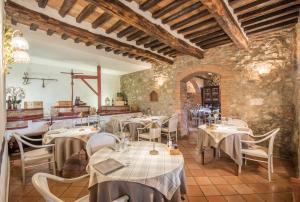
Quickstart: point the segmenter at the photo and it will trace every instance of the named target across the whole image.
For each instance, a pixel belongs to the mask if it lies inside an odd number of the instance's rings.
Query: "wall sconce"
[[[29,49],[29,45],[27,40],[23,37],[23,33],[21,31],[17,30],[16,30],[12,33],[11,46],[13,50],[12,54],[14,62],[15,63],[29,63],[30,61],[30,57],[27,51]]]

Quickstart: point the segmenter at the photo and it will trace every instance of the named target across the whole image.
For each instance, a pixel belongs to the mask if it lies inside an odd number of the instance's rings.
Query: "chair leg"
[[[271,182],[271,159],[269,156],[268,161],[268,181]]]
[[[176,144],[178,140],[177,133],[177,129],[175,132]]]
[[[168,141],[172,140],[171,139],[170,136],[170,132],[168,132]]]
[[[271,158],[271,172],[274,173],[273,159],[273,155]]]
[[[21,167],[22,171],[22,181],[24,185],[25,183],[25,166],[23,162],[22,165],[22,169]]]

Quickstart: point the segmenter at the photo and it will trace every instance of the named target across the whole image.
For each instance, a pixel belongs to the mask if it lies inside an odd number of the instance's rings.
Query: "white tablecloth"
[[[82,127],[68,128],[64,128],[53,130],[48,131],[43,137],[43,144],[48,144],[52,142],[55,138],[75,138],[80,139],[86,142],[88,140],[89,136],[98,132],[94,127],[86,126],[88,127]]]
[[[208,127],[204,125],[199,126],[198,143],[198,149],[202,149],[210,147],[220,148],[227,154],[240,166],[242,165],[241,147],[241,143],[240,140],[243,139],[250,139],[249,134],[252,134],[252,130],[248,128],[242,128],[231,125],[217,124],[215,124],[216,128],[213,129]]]
[[[170,155],[165,144],[155,143],[156,148],[159,152],[159,155],[150,155],[149,152],[153,148],[153,143],[140,141],[142,142],[133,142],[127,151],[121,152],[114,151],[110,148],[103,148],[92,155],[89,161],[88,170],[90,177],[89,188],[96,184],[108,181],[123,181],[134,182],[146,185],[155,189],[162,193],[166,198],[170,200],[175,192],[181,184],[181,175],[183,171],[184,163],[183,155]],[[127,166],[108,175],[104,175],[94,169],[93,165],[107,159],[112,158],[124,164],[130,162],[129,166]]]

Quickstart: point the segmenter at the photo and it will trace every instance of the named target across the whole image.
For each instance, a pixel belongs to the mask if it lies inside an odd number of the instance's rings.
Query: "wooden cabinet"
[[[204,87],[202,90],[202,101],[203,105],[208,105],[214,107],[212,108],[216,108],[220,107],[220,91],[219,86],[213,86],[209,87]]]

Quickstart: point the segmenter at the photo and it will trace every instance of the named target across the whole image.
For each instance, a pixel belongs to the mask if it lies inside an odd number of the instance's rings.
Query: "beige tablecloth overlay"
[[[136,140],[137,138],[137,128],[141,128],[145,126],[153,121],[157,121],[160,124],[162,124],[164,120],[165,120],[169,117],[165,116],[146,116],[144,117],[140,117],[125,119],[119,119],[120,122],[122,127],[127,126],[129,130],[131,136],[133,140]]]
[[[85,144],[91,135],[97,133],[97,131],[92,127],[79,127],[75,128],[71,128],[67,129],[66,128],[48,131],[43,137],[43,144],[55,143],[55,157],[56,165],[58,170],[61,171],[66,160],[70,158],[72,155],[77,154],[83,149],[85,148]]]
[[[221,149],[234,160],[235,163],[240,166],[242,165],[241,146],[241,139],[245,139],[250,140],[251,138],[247,135],[252,134],[252,130],[248,128],[240,128],[232,125],[228,125],[216,124],[216,128],[215,129],[211,129],[205,125],[203,125],[199,126],[198,145],[198,149],[202,149],[210,147],[220,148]]]
[[[167,200],[171,200],[174,194],[181,186],[185,186],[184,179],[184,160],[182,155],[170,155],[165,144],[155,143],[156,148],[159,152],[159,155],[150,155],[149,152],[153,148],[153,143],[140,141],[142,142],[132,142],[132,144],[127,151],[122,152],[118,152],[108,148],[101,149],[91,156],[87,170],[90,174],[90,180],[89,185],[90,191],[94,185],[101,186],[101,183],[108,182],[130,182],[145,185],[160,192]],[[103,175],[94,168],[93,165],[107,159],[112,158],[124,164],[130,162],[130,165],[107,175]],[[95,198],[102,198],[99,196]],[[181,189],[185,191],[185,188]]]

